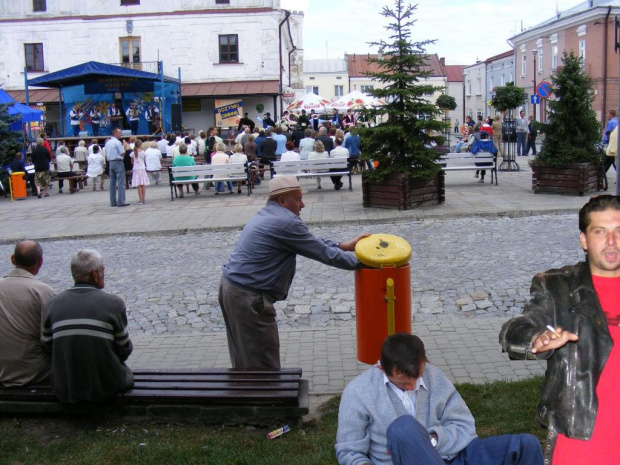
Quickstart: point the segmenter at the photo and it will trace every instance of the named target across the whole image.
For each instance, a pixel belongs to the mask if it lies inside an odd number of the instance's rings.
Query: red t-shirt
[[[568,438],[562,434],[558,434],[552,462],[557,465],[569,464],[573,465],[586,464],[611,464],[620,462],[620,442],[617,431],[620,414],[620,399],[618,392],[620,385],[620,342],[620,321],[620,278],[609,278],[593,276],[593,284],[606,317],[613,344],[612,350],[601,374],[596,390],[598,401],[598,407],[592,435],[589,441]]]

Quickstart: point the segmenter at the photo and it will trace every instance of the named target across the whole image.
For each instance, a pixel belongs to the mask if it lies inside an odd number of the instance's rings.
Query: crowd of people
[[[614,436],[619,403],[616,393],[620,368],[620,350],[614,340],[620,336],[620,304],[617,296],[620,285],[620,196],[603,195],[591,198],[579,212],[579,240],[586,257],[583,262],[537,274],[532,281],[531,296],[522,313],[503,324],[498,341],[511,359],[547,359],[547,371],[536,418],[549,429],[544,456],[538,439],[528,434],[511,434],[478,439],[473,416],[450,380],[428,359],[422,339],[412,334],[390,334],[383,343],[379,362],[346,385],[340,404],[335,450],[339,464],[506,464],[539,465],[543,463],[615,463],[620,447]],[[61,403],[100,402],[131,387],[134,375],[125,363],[133,348],[127,329],[126,309],[122,298],[103,292],[106,266],[97,250],[79,250],[69,263],[75,286],[59,294],[35,278],[43,264],[43,251],[39,243],[27,239],[18,243],[10,259],[14,267],[0,282],[0,387],[25,386],[49,382]],[[300,218],[304,192],[295,176],[279,176],[269,181],[269,197],[265,207],[253,216],[242,232],[237,245],[222,269],[219,294],[232,368],[246,370],[279,370],[280,348],[274,303],[286,299],[295,274],[297,254],[346,271],[364,267],[351,252],[366,233],[343,243],[313,236]],[[140,153],[137,141],[133,151]],[[188,148],[181,144],[181,154]]]

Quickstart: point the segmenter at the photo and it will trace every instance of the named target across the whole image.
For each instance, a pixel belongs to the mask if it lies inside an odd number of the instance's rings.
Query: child
[[[134,146],[134,150],[131,155],[133,161],[132,176],[132,181],[131,183],[132,187],[136,187],[139,195],[139,204],[145,204],[145,186],[150,184],[146,170],[145,159],[145,153],[141,150],[142,140],[137,139]]]

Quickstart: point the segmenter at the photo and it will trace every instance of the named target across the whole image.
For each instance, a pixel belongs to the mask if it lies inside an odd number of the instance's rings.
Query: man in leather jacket
[[[545,463],[614,463],[620,455],[620,443],[615,436],[620,405],[620,399],[616,394],[620,379],[620,347],[613,349],[613,338],[620,338],[620,301],[617,297],[620,286],[620,196],[603,195],[591,199],[579,212],[580,243],[586,254],[586,261],[575,265],[540,273],[533,278],[531,289],[531,297],[522,314],[503,324],[499,338],[500,343],[511,359],[547,359],[547,368],[536,418],[549,429],[547,445],[545,451]]]

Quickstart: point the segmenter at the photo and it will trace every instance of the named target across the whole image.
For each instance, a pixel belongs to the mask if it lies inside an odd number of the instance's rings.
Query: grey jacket
[[[392,461],[386,450],[387,441],[386,432],[388,427],[397,417],[408,414],[402,403],[390,387],[385,384],[382,370],[375,366],[365,372],[349,383],[343,392],[339,412],[337,439],[335,449],[338,462],[343,465],[356,465],[371,462],[377,465],[391,465]],[[465,403],[452,384],[440,369],[428,363],[426,363],[423,378],[426,388],[420,388],[417,395],[415,418],[431,432],[437,434],[438,440],[437,450],[444,460],[451,459],[468,445],[476,436],[474,419]]]
[[[515,317],[504,324],[500,333],[499,342],[512,359],[548,359],[541,401],[538,407],[537,419],[550,429],[550,444],[544,455],[551,456],[556,431],[572,438],[588,440],[592,433],[598,405],[596,389],[599,378],[612,347],[612,343],[606,319],[593,286],[589,265],[584,261],[576,265],[547,271],[534,276],[531,288],[531,299],[520,316]],[[535,355],[530,352],[533,338],[544,331],[548,324],[568,330],[580,336],[578,342],[570,343],[559,349]]]

